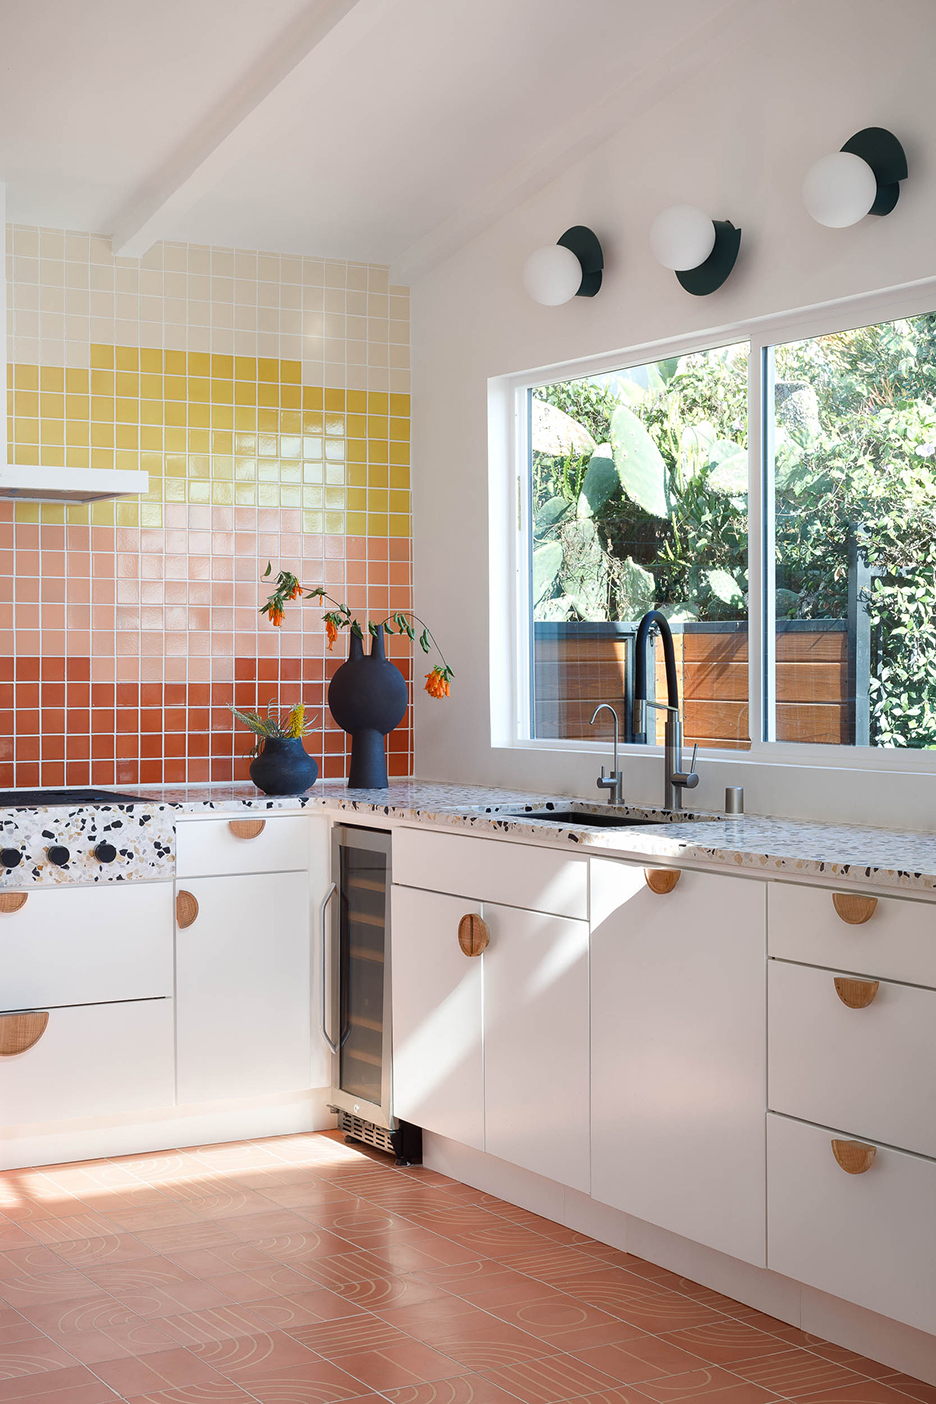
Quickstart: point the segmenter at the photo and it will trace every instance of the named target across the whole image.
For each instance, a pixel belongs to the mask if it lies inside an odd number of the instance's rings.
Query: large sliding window
[[[601,701],[616,709],[623,739],[634,740],[633,677],[636,624],[650,607],[663,611],[673,629],[687,740],[702,747],[758,750],[766,743],[936,749],[936,313],[796,340],[737,341],[618,370],[519,386],[527,479],[522,512],[518,740],[597,740],[589,718]],[[662,661],[658,654],[650,685],[662,690]]]

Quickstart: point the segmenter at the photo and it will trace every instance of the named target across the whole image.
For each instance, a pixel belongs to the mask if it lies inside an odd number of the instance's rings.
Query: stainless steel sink
[[[596,812],[573,810],[528,809],[513,811],[499,811],[490,817],[548,820],[560,826],[571,824],[613,828],[660,826],[665,827],[677,822],[689,823],[712,822],[711,820],[699,820],[689,815],[670,818],[642,818],[603,811]]]

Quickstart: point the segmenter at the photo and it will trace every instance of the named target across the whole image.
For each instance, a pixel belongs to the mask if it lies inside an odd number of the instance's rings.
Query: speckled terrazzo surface
[[[181,815],[310,810],[377,815],[400,821],[598,851],[731,868],[747,872],[936,893],[936,835],[912,832],[759,817],[730,818],[688,814],[665,824],[641,827],[641,821],[664,818],[663,811],[624,806],[619,812],[638,827],[621,830],[588,826],[588,813],[607,812],[608,806],[529,792],[415,781],[394,782],[386,791],[349,790],[341,781],[320,782],[304,796],[276,798],[260,795],[251,784],[155,788],[146,792],[148,803],[61,809],[7,809],[0,811],[3,843],[22,837],[27,848],[37,850],[65,828],[84,849],[105,833],[122,849],[122,879],[171,876],[174,862],[174,821]],[[37,862],[6,874],[4,886],[69,880],[69,874]],[[582,823],[560,826],[543,814],[503,818],[501,810],[549,808],[580,810]],[[70,875],[70,880],[118,881],[118,873],[99,866],[88,876]]]

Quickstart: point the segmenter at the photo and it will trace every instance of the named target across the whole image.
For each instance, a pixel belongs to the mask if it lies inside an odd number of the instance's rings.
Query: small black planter
[[[384,737],[401,722],[408,706],[408,688],[402,673],[385,657],[384,631],[381,625],[374,636],[370,654],[365,656],[362,639],[352,632],[349,636],[349,657],[330,680],[327,701],[334,720],[352,736],[351,759],[348,783],[351,789],[379,789],[389,787]]]
[[[306,753],[301,738],[271,737],[265,740],[262,752],[251,763],[249,769],[250,778],[257,787],[266,794],[280,796],[301,794],[312,786],[317,778],[318,770],[316,761]]]

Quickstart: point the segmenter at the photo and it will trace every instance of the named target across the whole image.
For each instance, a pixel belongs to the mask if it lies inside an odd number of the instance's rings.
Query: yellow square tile
[[[142,449],[158,455],[161,462],[163,444],[163,436],[161,428],[150,426],[141,427],[140,443]]]
[[[335,388],[326,388],[324,392],[324,407],[326,411],[330,411],[342,413],[346,410],[346,393],[344,390]]]
[[[366,487],[368,479],[368,470],[365,464],[349,464],[347,467],[347,480],[348,484],[360,487]]]
[[[260,406],[278,409],[280,400],[280,387],[278,381],[266,382],[261,380],[257,384],[257,401]]]
[[[88,421],[84,420],[66,421],[66,445],[86,449],[89,443],[90,435],[90,427]],[[70,466],[88,466],[85,464],[70,464]]]
[[[100,447],[96,448],[92,447],[91,452],[90,467],[97,469],[102,468],[109,469],[113,469],[114,465],[114,450],[106,447]]]
[[[187,378],[183,375],[167,374],[164,378],[164,396],[165,400],[184,401],[188,399],[187,386]]]
[[[367,520],[366,513],[362,511],[348,511],[346,514],[346,531],[348,535],[366,535],[367,527]]]
[[[64,445],[65,439],[64,433],[65,425],[63,419],[41,419],[40,424],[40,439],[43,445]]]
[[[389,509],[391,514],[408,514],[410,506],[410,496],[408,491],[391,490],[389,494]]]
[[[38,419],[15,419],[14,424],[14,443],[24,445],[39,444],[39,424]]]
[[[93,525],[108,526],[114,526],[116,520],[115,501],[104,501],[90,504],[90,519]]]
[[[211,368],[211,359],[209,353],[197,352],[190,352],[188,355],[187,372],[190,377],[209,377]]]
[[[368,413],[383,416],[387,416],[389,411],[389,398],[387,393],[383,392],[372,392],[371,390],[368,394]]]
[[[410,417],[410,395],[391,393],[389,397],[389,412],[391,416]]]
[[[402,489],[409,490],[410,486],[410,477],[408,467],[400,466],[391,466],[389,472],[389,485],[391,489]]]
[[[396,465],[400,465],[408,467],[410,463],[410,447],[409,443],[391,442],[389,445],[389,463]]]
[[[257,427],[257,412],[255,408],[251,407],[236,407],[234,413],[234,425],[235,431],[254,432]]]
[[[362,511],[366,509],[367,501],[367,495],[365,487],[349,487],[347,490],[347,506],[349,510],[357,510]]]
[[[282,434],[293,435],[301,435],[302,431],[302,416],[301,412],[295,409],[287,409],[281,411],[279,429]]]
[[[301,362],[294,360],[283,360],[279,363],[280,367],[280,378],[283,383],[300,384],[301,380]]]
[[[189,376],[188,381],[188,398],[190,402],[209,403],[211,398],[210,394],[211,382],[207,377]]]
[[[189,479],[210,479],[210,455],[199,453],[189,453],[187,465]]]
[[[378,537],[384,537],[388,535],[388,519],[387,515],[370,512],[367,515],[367,535]]]
[[[187,360],[185,352],[174,350],[167,350],[164,354],[164,370],[167,376],[180,377],[185,377],[187,373]]]
[[[280,384],[280,403],[283,409],[293,411],[301,409],[302,401],[302,393],[301,386],[289,384]]]
[[[278,384],[280,380],[280,364],[276,359],[260,357],[258,361],[257,366],[257,377],[260,382],[275,382]]]
[[[38,465],[39,461],[39,448],[38,443],[30,444],[23,444],[17,443],[13,450],[13,463],[20,465]]]
[[[166,455],[165,462],[165,472],[168,477],[175,478],[185,478],[187,474],[188,459],[186,454],[171,453]]]
[[[368,437],[380,441],[387,440],[389,436],[388,431],[389,421],[387,417],[377,414],[370,414],[368,417]]]
[[[165,485],[165,500],[170,503],[177,502],[185,503],[186,499],[186,494],[187,484],[185,480],[171,480],[167,479]]]
[[[213,354],[211,358],[211,380],[232,380],[234,375],[234,357],[229,355],[223,355]]]
[[[87,430],[83,446],[67,444],[65,455],[66,466],[80,468],[90,467],[90,454],[87,444]]]
[[[278,411],[267,407],[257,409],[257,427],[261,432],[271,434],[276,434],[279,427],[279,415]]]
[[[211,501],[213,505],[224,506],[234,504],[234,483],[219,481],[213,478],[211,486]]]
[[[92,343],[90,350],[91,369],[114,369],[114,347],[102,344]]]
[[[163,368],[163,353],[161,349],[151,348],[141,348],[140,353],[140,370],[148,374],[162,374]]]
[[[43,442],[40,453],[41,461],[45,466],[56,467],[60,467],[65,466],[65,451],[64,447],[58,446],[48,446]]]
[[[257,381],[238,379],[234,384],[234,403],[238,406],[255,406],[257,402]]]
[[[221,430],[232,431],[234,427],[234,411],[233,406],[213,404],[211,408],[211,419],[212,427]]]
[[[118,371],[131,371],[135,372],[139,370],[139,348],[119,346],[115,348],[115,363]]]
[[[210,382],[210,398],[213,405],[232,405],[234,398],[234,383],[232,379],[221,379],[213,378]]]
[[[35,365],[17,364],[14,369],[14,384],[17,391],[38,391],[39,385],[39,367]]]
[[[367,392],[359,390],[348,390],[346,393],[346,399],[347,409],[349,413],[360,414],[366,413],[367,405]]]
[[[147,450],[145,445],[141,441],[140,465],[141,469],[150,473],[151,479],[154,475],[161,476],[164,468],[163,454]]]
[[[210,427],[211,417],[210,406],[206,403],[189,403],[188,408],[188,426],[206,430]]]
[[[365,414],[350,413],[346,416],[345,425],[345,431],[349,437],[360,438],[367,438],[367,418]]]
[[[213,427],[210,437],[211,454],[233,455],[234,449],[234,436],[232,432],[219,430]]]
[[[92,395],[90,402],[90,417],[92,421],[105,422],[113,422],[115,418],[115,402],[112,397]]]
[[[91,370],[90,381],[91,396],[100,396],[113,397],[115,393],[115,377],[114,372],[100,369]]]
[[[180,401],[167,401],[164,408],[165,422],[167,426],[185,426],[187,422],[187,403]]]
[[[115,418],[118,423],[139,423],[140,415],[140,400],[125,398],[117,398],[115,408]]]
[[[92,449],[113,448],[114,444],[114,424],[109,422],[101,423],[92,422],[90,440]]]
[[[236,480],[244,482],[252,482],[256,480],[258,471],[256,459],[241,457],[235,457],[235,462],[234,471]]]
[[[29,418],[38,418],[40,400],[39,393],[32,391],[23,391],[17,390],[14,397],[15,411],[16,417]]]
[[[164,390],[164,377],[160,374],[144,373],[139,377],[140,383],[139,392],[142,398],[162,401]]]
[[[57,525],[65,523],[65,503],[56,503],[48,502],[40,504],[40,520],[43,525]]]
[[[143,400],[138,402],[140,423],[149,426],[161,426],[164,418],[164,407],[162,401],[150,400]]]
[[[389,494],[386,489],[376,488],[369,485],[367,491],[367,499],[368,507],[371,512],[386,513],[389,508]]]
[[[234,372],[236,380],[244,380],[254,382],[257,380],[257,362],[255,358],[236,356],[234,359]]]
[[[61,394],[64,390],[65,373],[64,368],[45,366],[40,368],[39,388],[44,392]]]
[[[349,438],[346,442],[346,455],[348,462],[366,463],[368,457],[366,440],[355,438]]]
[[[321,412],[315,411],[304,410],[302,416],[302,423],[303,433],[307,435],[322,435],[324,432],[324,417]]]
[[[324,533],[327,535],[332,535],[341,536],[346,534],[346,519],[344,511],[326,511],[324,515]]]
[[[396,418],[391,417],[389,421],[389,436],[390,440],[408,442],[410,434],[410,419]]]
[[[302,386],[302,406],[303,410],[314,411],[322,411],[323,407],[323,392],[322,388],[313,386]]]
[[[140,523],[141,504],[132,500],[124,500],[115,503],[116,511],[115,516],[117,527],[138,527]]]
[[[79,368],[67,368],[65,374],[65,391],[70,394],[88,395],[90,383],[88,370]]]
[[[14,521],[17,523],[27,523],[34,524],[39,522],[41,518],[40,509],[41,504],[37,503],[20,502],[14,504]]]
[[[371,464],[378,464],[385,465],[389,462],[388,446],[387,441],[373,440],[368,440],[368,459]]]
[[[389,471],[386,466],[373,464],[368,466],[368,475],[367,479],[369,487],[381,489],[386,489],[389,484]]]
[[[409,515],[390,515],[388,531],[389,536],[396,538],[403,537],[405,538],[411,536],[411,523]]]
[[[140,393],[140,375],[127,371],[117,371],[115,378],[115,392],[117,396],[138,398]]]
[[[187,430],[183,427],[168,427],[164,434],[164,445],[167,452],[180,453],[185,453],[187,449]]]
[[[139,443],[139,426],[135,423],[117,424],[115,439],[118,450],[133,450],[135,459],[138,459]],[[131,466],[136,469],[139,465],[136,461]]]
[[[210,453],[211,441],[210,431],[206,427],[190,426],[187,438],[187,449],[189,453],[206,454]]]

